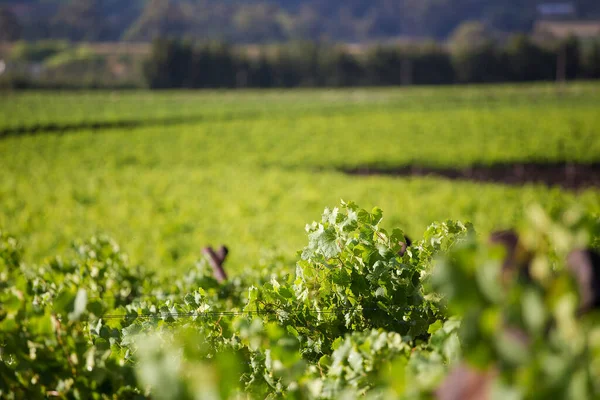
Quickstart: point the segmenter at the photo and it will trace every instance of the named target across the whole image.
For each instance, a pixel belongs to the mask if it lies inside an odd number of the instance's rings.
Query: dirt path
[[[361,167],[341,170],[349,175],[364,176],[380,175],[385,176],[433,176],[442,177],[453,180],[463,180],[481,182],[501,183],[511,185],[521,185],[527,183],[537,183],[549,186],[558,186],[569,189],[600,188],[600,163],[587,164],[563,163],[540,164],[536,163],[510,163],[512,164],[478,165],[459,169],[410,166],[395,168],[385,168]]]

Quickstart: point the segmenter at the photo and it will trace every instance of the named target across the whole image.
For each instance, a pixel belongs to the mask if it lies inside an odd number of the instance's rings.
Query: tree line
[[[222,42],[198,43],[182,40],[161,38],[153,41],[151,53],[144,65],[143,72],[146,83],[151,89],[184,88],[274,88],[372,86],[507,82],[548,81],[557,79],[600,79],[600,41],[583,42],[573,38],[550,44],[540,44],[525,35],[515,35],[501,44],[487,40],[475,40],[469,31],[446,45],[432,43],[413,45],[382,45],[360,51],[351,51],[347,47],[316,42],[300,42],[261,48],[253,54]]]
[[[234,43],[270,43],[301,39],[305,40],[362,41],[402,36],[444,39],[465,20],[481,20],[492,29],[501,32],[529,32],[540,15],[537,8],[541,0],[309,0],[62,0],[0,0],[0,40],[16,40],[65,39],[73,41],[149,41],[157,35],[172,35],[225,40]],[[575,11],[570,19],[600,19],[600,3],[596,0],[571,0]]]

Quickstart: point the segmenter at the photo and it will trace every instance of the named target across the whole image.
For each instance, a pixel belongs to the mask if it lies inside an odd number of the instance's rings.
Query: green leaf
[[[86,310],[88,296],[87,295],[87,290],[80,288],[77,292],[76,296],[74,300],[74,307],[73,312],[69,314],[69,319],[73,321],[74,320],[78,320],[80,317]]]
[[[195,294],[191,293],[189,293],[185,295],[184,300],[186,304],[194,308],[198,308],[199,306],[200,305],[196,302],[196,298]]]
[[[358,214],[354,211],[349,209],[346,217],[343,221],[340,226],[344,232],[350,232],[356,230],[358,226]]]
[[[105,339],[99,338],[97,340],[96,338],[95,345],[96,349],[100,352],[102,352],[110,350],[110,344]]]
[[[327,259],[335,258],[341,251],[336,242],[337,238],[335,228],[332,227],[324,228],[324,226],[320,225],[318,230],[310,234],[309,235],[309,246],[314,249],[315,249]]]
[[[429,334],[433,334],[443,327],[443,323],[442,320],[436,320],[434,323],[429,326],[428,331]]]
[[[358,222],[362,223],[363,224],[370,224],[371,222],[371,214],[369,214],[366,210],[360,209],[359,211],[358,209],[357,218]]]
[[[142,331],[142,327],[137,324],[133,324],[123,329],[122,332],[123,338],[121,343],[123,346],[127,346],[133,344],[135,341],[135,336]]]
[[[350,354],[348,356],[348,362],[354,371],[358,372],[362,372],[363,370],[363,358],[361,354],[353,348],[353,349],[350,350]]]
[[[67,288],[58,294],[58,296],[54,299],[53,306],[54,311],[58,314],[63,315],[68,315],[74,308],[74,303],[77,293],[74,289]]]
[[[503,360],[511,364],[516,365],[527,362],[529,358],[529,354],[527,345],[521,338],[521,333],[502,332],[497,335],[496,342],[496,347]]]
[[[371,213],[372,217],[372,225],[378,225],[381,221],[383,218],[383,212],[379,207],[375,207],[372,211]]]
[[[8,296],[3,298],[2,301],[2,309],[8,312],[9,313],[16,313],[21,307],[23,303],[22,302],[16,294],[10,293],[9,292]]]
[[[105,311],[105,308],[102,301],[97,300],[93,300],[93,301],[88,302],[87,307],[86,307],[88,311],[89,312],[99,317],[103,315]]]
[[[293,292],[290,288],[286,286],[282,286],[279,290],[279,293],[282,297],[286,299],[290,299],[294,297],[294,293]]]
[[[43,315],[43,316],[31,318],[29,324],[32,333],[42,336],[45,336],[53,334],[54,330],[52,321],[51,316],[47,315]]]
[[[339,349],[342,344],[344,343],[344,339],[341,337],[337,337],[332,344],[331,348],[335,351],[335,350]]]
[[[291,334],[295,337],[298,337],[299,335],[298,331],[292,326],[291,325],[287,325],[286,328],[287,332]]]
[[[477,282],[482,293],[486,296],[489,301],[496,302],[502,297],[502,288],[500,284],[501,279],[500,273],[501,267],[499,263],[493,260],[485,262],[477,268],[476,273]]]
[[[330,356],[328,355],[323,355],[319,360],[318,364],[322,367],[327,367],[331,366],[332,361]]]
[[[542,297],[535,290],[529,289],[523,295],[522,300],[523,316],[529,330],[533,333],[540,334],[546,325],[547,315]]]

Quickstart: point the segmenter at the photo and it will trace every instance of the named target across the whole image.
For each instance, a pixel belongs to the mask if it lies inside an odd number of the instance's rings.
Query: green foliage
[[[372,213],[361,210],[353,203],[342,203],[342,209],[326,210],[321,223],[316,223],[307,227],[309,244],[301,253],[301,259],[297,264],[295,278],[292,285],[273,281],[260,288],[252,288],[246,311],[258,313],[272,313],[283,326],[291,325],[294,333],[303,346],[302,352],[305,357],[316,359],[330,353],[335,339],[349,332],[382,329],[398,332],[407,340],[413,340],[427,334],[428,325],[436,320],[437,308],[425,301],[420,281],[424,262],[416,252],[399,257],[401,243],[405,240],[402,231],[394,230],[391,234],[379,227],[382,215],[380,209],[374,209]]]
[[[597,363],[598,349],[598,320],[596,312],[580,317],[578,310],[578,292],[574,278],[564,265],[568,251],[587,247],[599,237],[600,221],[572,210],[558,213],[552,219],[536,207],[529,212],[530,222],[521,228],[524,250],[531,255],[530,279],[501,279],[504,253],[497,248],[479,244],[474,238],[452,249],[444,260],[437,265],[434,275],[435,287],[439,289],[453,314],[462,319],[460,335],[466,361],[480,369],[490,369],[498,372],[494,385],[498,393],[511,393],[518,398],[596,398],[600,389],[595,378],[599,372]]]
[[[511,393],[521,398],[596,396],[600,390],[592,378],[599,372],[596,315],[577,318],[578,293],[573,278],[564,267],[563,257],[569,250],[593,243],[600,233],[598,220],[572,210],[550,217],[534,208],[521,232],[526,249],[534,255],[531,267],[532,281],[499,279],[502,251],[480,242],[469,225],[451,221],[430,225],[422,239],[400,254],[404,235],[398,228],[389,232],[379,226],[384,215],[378,207],[369,212],[350,202],[342,202],[338,208],[326,209],[320,221],[307,226],[308,244],[299,254],[294,275],[287,268],[249,269],[222,285],[214,281],[205,262],[177,280],[159,279],[131,266],[114,241],[101,236],[74,245],[74,254],[67,262],[57,257],[36,268],[20,262],[20,245],[13,237],[3,234],[0,241],[0,333],[0,395],[7,398],[41,398],[46,397],[196,399],[253,397],[338,398],[342,396],[376,398],[429,398],[454,366],[466,362],[495,371],[493,389],[496,393]]]
[[[8,235],[4,232],[0,230],[0,259],[3,264],[3,267],[7,269],[15,269],[19,267],[21,261],[22,253],[22,249],[21,245],[16,238]]]
[[[515,35],[509,41],[505,50],[507,57],[507,67],[511,69],[512,79],[519,81],[536,80],[552,80],[556,78],[556,54],[549,50],[534,45],[531,39],[524,35]]]
[[[550,81],[556,79],[557,67],[556,59],[564,53],[567,61],[566,78],[593,78],[597,60],[593,52],[582,53],[578,39],[570,38],[553,45],[542,45],[525,36],[517,35],[510,37],[506,45],[498,41],[483,24],[476,22],[467,22],[458,27],[450,39],[447,47],[429,43],[367,47],[361,55],[343,46],[334,46],[326,43],[294,42],[262,49],[260,56],[220,44],[199,46],[187,41],[155,39],[144,69],[144,77],[149,87],[154,89],[177,88],[230,88],[263,87],[380,86],[424,84],[479,83],[521,81]]]
[[[477,240],[471,227],[452,221],[430,225],[421,241],[412,245],[403,256],[398,253],[405,237],[399,228],[389,232],[379,226],[383,214],[379,208],[369,212],[344,201],[339,208],[326,209],[320,222],[307,226],[308,244],[300,253],[294,277],[284,268],[247,271],[221,286],[210,276],[205,262],[176,281],[160,280],[132,267],[114,242],[101,236],[74,245],[75,255],[68,261],[56,258],[39,267],[30,267],[19,261],[20,245],[12,236],[1,235],[0,331],[4,340],[0,344],[0,394],[8,398],[57,396],[62,397],[192,399],[251,397],[336,398],[343,396],[375,398],[426,398],[438,387],[451,368],[464,360],[479,367],[496,369],[494,390],[527,398],[595,396],[600,389],[590,377],[598,373],[595,315],[577,319],[577,290],[561,261],[565,251],[592,243],[600,232],[598,220],[573,211],[551,218],[533,208],[530,223],[523,226],[522,233],[527,250],[534,254],[531,281],[515,280],[503,285],[499,276],[502,252]],[[435,265],[431,284],[440,290],[439,295],[421,283]]]
[[[20,244],[12,237],[3,234],[0,249],[2,272],[0,327],[2,334],[2,385],[0,393],[5,396],[37,398],[47,395],[85,397],[152,393],[158,398],[207,398],[209,392],[225,399],[242,389],[259,396],[298,392],[335,399],[351,381],[351,388],[360,394],[370,388],[383,362],[401,354],[407,354],[417,337],[427,338],[430,323],[436,320],[436,305],[425,300],[419,281],[424,264],[431,257],[419,257],[416,250],[401,257],[398,253],[404,235],[398,229],[389,234],[378,226],[383,215],[378,208],[369,213],[350,203],[342,203],[342,210],[324,211],[323,224],[315,224],[294,279],[283,269],[258,272],[251,270],[220,286],[210,275],[205,262],[175,282],[159,281],[130,265],[116,243],[106,237],[95,237],[88,241],[74,244],[74,256],[66,260],[55,258],[37,268],[20,262]],[[437,246],[423,244],[423,254],[431,254]],[[319,227],[332,231],[333,237],[318,235]],[[464,231],[456,230],[445,235],[445,242]],[[241,376],[245,387],[237,384]],[[314,287],[323,282],[321,291]]]
[[[119,394],[124,396],[137,390],[125,388],[133,382],[133,369],[111,356],[109,331],[94,339],[90,335],[94,321],[132,296],[142,287],[145,277],[127,264],[115,243],[105,238],[94,238],[77,246],[78,256],[68,262],[56,257],[41,266],[29,266],[19,262],[20,245],[11,236],[1,235],[0,240],[0,355],[0,395],[4,398],[45,398],[49,396],[89,398],[106,398],[107,394]]]
[[[487,46],[494,41],[491,33],[484,24],[477,21],[467,21],[459,25],[451,35],[448,40],[448,41],[453,53],[457,53],[459,54],[475,50]]]

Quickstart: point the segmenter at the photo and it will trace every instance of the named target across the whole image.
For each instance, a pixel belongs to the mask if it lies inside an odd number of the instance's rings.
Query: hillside
[[[0,0],[0,40],[55,38],[92,41],[114,41],[119,40],[146,41],[157,35],[185,36],[208,39],[215,38],[244,43],[259,43],[297,39],[326,39],[352,42],[401,36],[444,38],[465,20],[481,20],[491,28],[505,32],[528,31],[538,17],[539,0],[274,0],[270,1],[256,0],[247,1],[237,0],[133,0],[125,2],[117,0]],[[600,18],[600,3],[596,0],[578,0],[573,2],[574,8],[571,18],[584,19]]]

